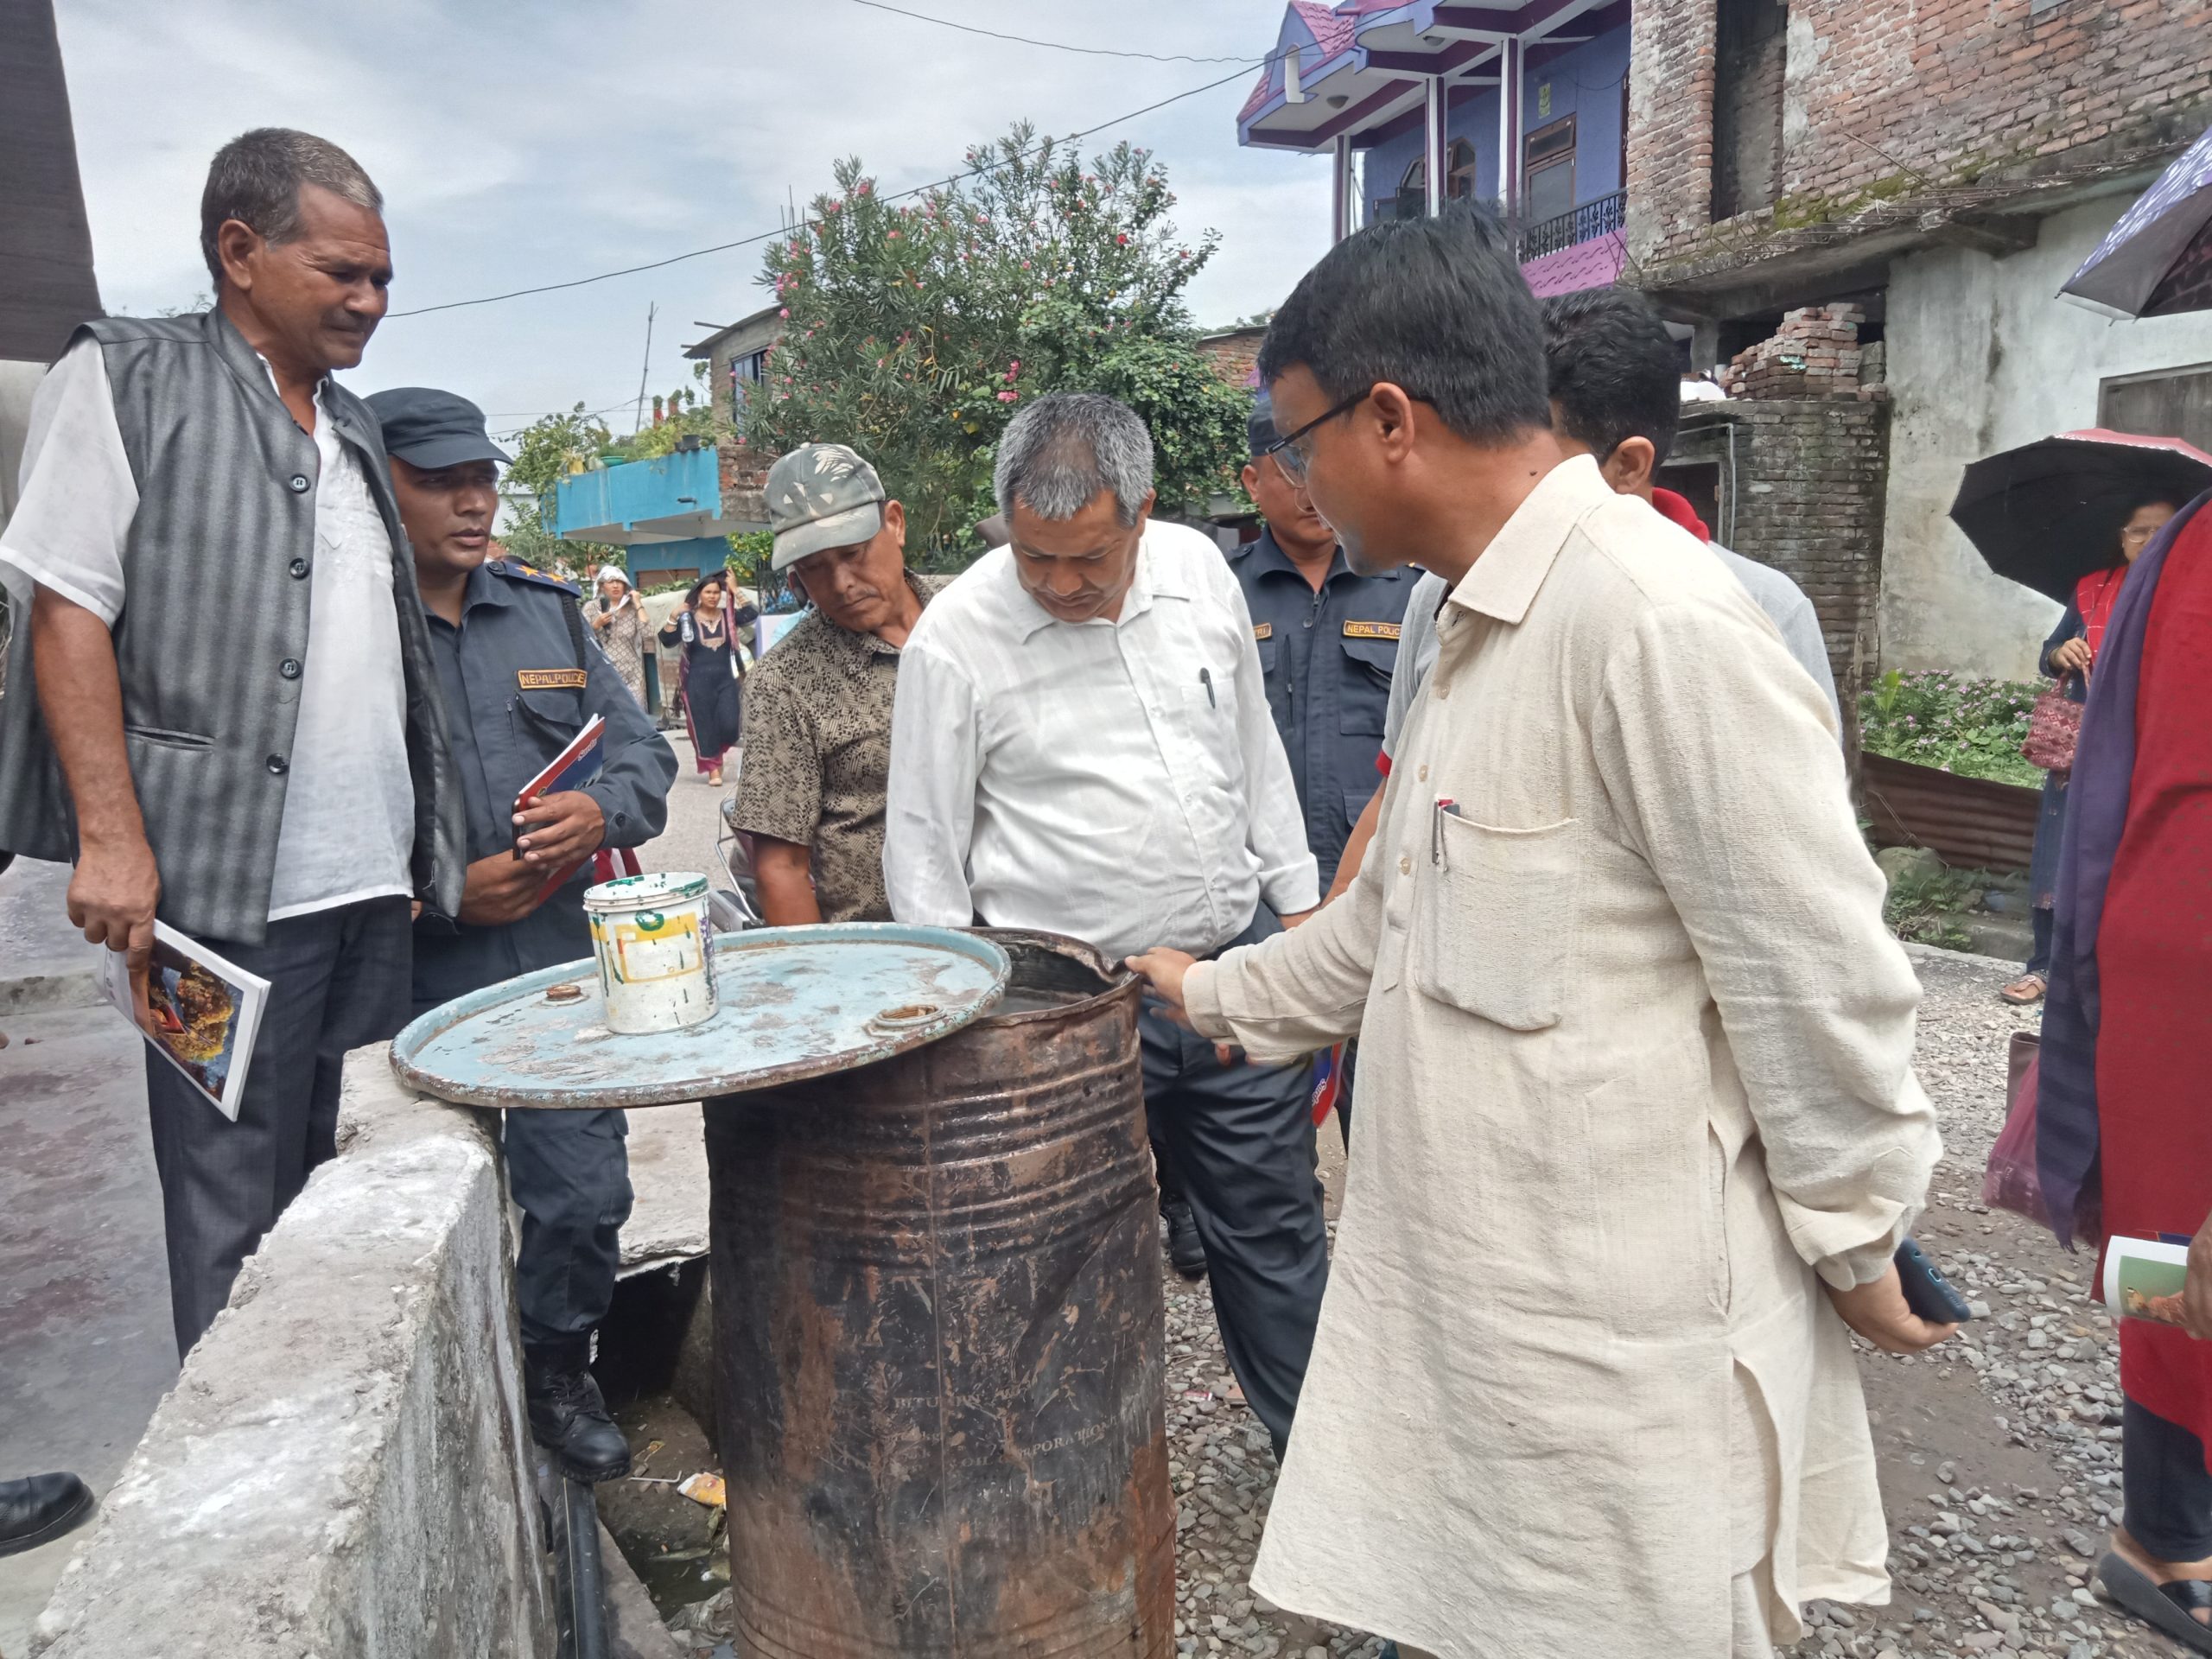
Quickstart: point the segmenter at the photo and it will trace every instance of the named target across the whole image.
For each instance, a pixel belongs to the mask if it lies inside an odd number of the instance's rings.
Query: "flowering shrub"
[[[2031,712],[2046,684],[1966,677],[1940,670],[1905,675],[1891,670],[1861,699],[1863,746],[1869,752],[1970,777],[2030,786],[2040,785],[2044,774],[2021,757],[2020,747],[2028,734]]]
[[[1154,431],[1159,505],[1166,512],[1202,512],[1211,495],[1236,493],[1250,395],[1222,381],[1200,352],[1182,294],[1214,251],[1212,234],[1185,246],[1166,215],[1174,201],[1164,170],[1147,152],[1124,144],[1084,164],[1075,149],[1019,125],[995,144],[972,149],[960,181],[897,204],[882,199],[854,159],[836,166],[837,193],[817,198],[805,220],[767,250],[765,274],[787,324],[760,381],[747,389],[747,440],[772,454],[810,441],[847,442],[869,459],[908,513],[910,548],[920,563],[972,549],[971,525],[994,511],[989,485],[996,442],[1019,408],[1046,390],[1101,390],[1129,402]]]

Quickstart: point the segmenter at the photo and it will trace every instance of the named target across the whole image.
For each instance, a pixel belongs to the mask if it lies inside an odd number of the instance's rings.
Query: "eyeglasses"
[[[1375,384],[1347,397],[1311,421],[1262,450],[1262,457],[1274,456],[1287,476],[1294,483],[1303,484],[1310,461],[1310,448],[1302,443],[1315,429],[1351,410],[1374,392]],[[1433,402],[1421,394],[1408,391],[1405,394],[1414,402]]]
[[[1303,481],[1310,458],[1306,449],[1300,447],[1300,441],[1330,421],[1349,411],[1372,393],[1372,385],[1343,399],[1319,416],[1262,450],[1262,457],[1274,456],[1285,474],[1294,481]]]
[[[2121,541],[2127,543],[2145,543],[2156,536],[2163,526],[2139,526],[2131,525],[2123,527],[2120,533]]]

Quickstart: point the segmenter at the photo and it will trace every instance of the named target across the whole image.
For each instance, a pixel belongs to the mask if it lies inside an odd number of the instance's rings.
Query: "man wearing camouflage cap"
[[[892,919],[881,868],[891,724],[900,649],[927,602],[950,578],[915,575],[904,568],[904,508],[887,499],[874,467],[846,445],[811,442],[779,458],[768,473],[765,493],[774,538],[772,564],[810,604],[809,613],[760,660],[749,677],[746,746],[731,822],[753,838],[753,862],[763,914],[771,925]]]

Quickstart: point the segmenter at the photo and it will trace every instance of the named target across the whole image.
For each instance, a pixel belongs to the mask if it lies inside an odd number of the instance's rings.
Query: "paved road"
[[[176,1370],[156,1177],[147,1124],[141,1043],[120,1016],[101,1003],[0,1014],[0,1478],[73,1468],[102,1493],[116,1477]],[[67,873],[52,865],[19,864],[0,878],[0,987],[27,976],[82,969],[88,947],[67,933],[60,903]],[[29,1627],[73,1548],[69,1539],[0,1562],[0,1653],[21,1654]]]

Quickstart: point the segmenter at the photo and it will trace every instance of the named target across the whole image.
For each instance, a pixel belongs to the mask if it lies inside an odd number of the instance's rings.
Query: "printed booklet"
[[[526,801],[550,794],[575,790],[599,775],[602,760],[601,746],[605,727],[604,716],[594,714],[566,747],[517,793],[512,810],[520,814]],[[541,887],[534,902],[541,905],[581,869],[585,860],[580,859],[550,876]],[[519,848],[514,856],[522,857]]]
[[[146,988],[153,1029],[141,1033],[232,1122],[237,1121],[255,1040],[269,992],[268,981],[242,969],[168,925],[157,922]],[[108,1001],[137,1025],[125,953],[105,950],[99,970],[101,988]]]
[[[2103,1297],[2107,1310],[2116,1318],[2136,1318],[2178,1326],[2184,1324],[2182,1306],[2189,1243],[2115,1236],[2107,1241],[2102,1285]]]

